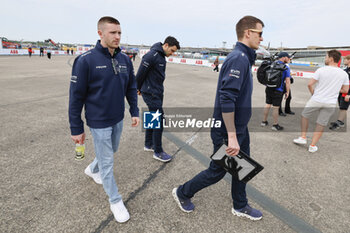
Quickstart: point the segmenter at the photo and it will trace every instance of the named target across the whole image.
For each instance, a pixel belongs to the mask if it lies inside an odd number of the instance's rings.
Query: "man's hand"
[[[79,135],[71,135],[71,137],[74,142],[74,143],[79,144],[84,144],[85,138],[85,133],[83,133]]]
[[[137,90],[137,95],[141,95],[141,91],[139,90]]]
[[[240,149],[240,147],[236,137],[233,137],[228,139],[228,148],[227,146],[226,151],[227,155],[231,156],[235,156],[239,153]]]
[[[289,92],[286,92],[285,95],[285,99],[287,99],[289,95]]]
[[[348,102],[349,102],[350,98],[350,95],[346,95],[344,98],[345,101]]]
[[[135,127],[137,127],[139,125],[140,121],[139,117],[132,117],[132,125],[130,126]]]

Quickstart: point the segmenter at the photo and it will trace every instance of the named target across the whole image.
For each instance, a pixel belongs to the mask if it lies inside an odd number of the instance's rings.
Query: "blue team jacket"
[[[136,75],[137,85],[137,89],[144,93],[160,96],[164,95],[164,87],[163,85],[165,78],[166,60],[164,51],[162,47],[162,43],[158,42],[152,46],[149,52],[143,56],[140,66]]]
[[[251,68],[254,63],[256,56],[255,50],[248,47],[242,43],[237,42],[235,48],[226,58],[222,66],[218,81],[217,88],[213,118],[217,119],[222,121],[222,127],[218,129],[213,128],[213,130],[218,130],[221,132],[227,132],[222,116],[222,113],[235,112],[235,126],[237,131],[244,130],[247,126],[251,116],[251,100],[253,84]]]
[[[139,111],[137,104],[137,97],[136,82],[132,63],[129,57],[120,51],[120,48],[116,49],[112,57],[107,48],[103,48],[98,40],[95,48],[77,57],[74,61],[70,86],[69,109],[69,118],[71,133],[73,135],[78,135],[84,132],[84,125],[81,116],[81,112],[84,105],[85,111],[85,116],[88,126],[94,128],[104,128],[112,126],[121,121],[124,117],[125,103],[124,105],[125,96],[130,106],[130,112],[131,116],[139,116]]]

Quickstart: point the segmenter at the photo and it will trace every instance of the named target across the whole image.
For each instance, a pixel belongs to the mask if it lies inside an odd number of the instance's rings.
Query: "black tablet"
[[[243,182],[247,182],[250,180],[261,171],[264,167],[250,157],[242,151],[241,150],[237,156],[230,156],[226,155],[226,150],[227,146],[226,145],[222,145],[218,151],[211,156],[211,159],[216,163],[221,166],[234,177],[239,180]]]

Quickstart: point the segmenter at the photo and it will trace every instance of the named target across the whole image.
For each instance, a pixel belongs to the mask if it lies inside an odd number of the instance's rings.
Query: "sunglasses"
[[[120,71],[120,69],[118,65],[118,61],[113,58],[112,59],[112,66],[115,74],[116,74],[117,76]]]
[[[262,30],[252,29],[247,29],[253,32],[255,32],[259,34],[259,37],[262,37],[263,31]]]

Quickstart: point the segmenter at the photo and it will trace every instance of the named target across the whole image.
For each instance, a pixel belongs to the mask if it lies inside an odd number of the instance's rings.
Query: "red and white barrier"
[[[292,77],[308,78],[313,78],[315,72],[309,71],[303,71],[291,70],[291,73]],[[253,66],[252,69],[253,72],[256,72],[258,68],[257,66]]]
[[[0,49],[0,55],[27,55],[29,54],[27,49]],[[51,54],[54,55],[65,55],[66,53],[66,51],[58,50],[51,50]],[[32,55],[39,55],[40,53],[40,51],[38,50],[34,50],[33,48],[32,53]],[[47,52],[45,49],[44,53],[46,54]]]
[[[167,58],[167,61],[171,63],[182,64],[192,65],[210,67],[214,67],[213,62],[212,64],[209,60],[199,59],[180,58],[176,57],[171,57]],[[314,76],[314,72],[308,71],[304,71],[292,70],[292,75],[293,77],[308,78],[313,78]],[[257,66],[253,66],[252,69],[253,72],[256,72],[258,68]],[[222,63],[218,66],[221,68]]]

